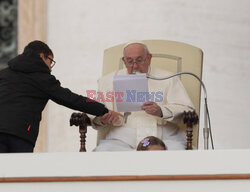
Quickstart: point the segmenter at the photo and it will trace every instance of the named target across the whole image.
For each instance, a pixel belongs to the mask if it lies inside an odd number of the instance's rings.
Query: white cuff
[[[173,113],[167,108],[162,105],[159,105],[162,111],[162,118],[164,119],[168,119],[173,117]]]

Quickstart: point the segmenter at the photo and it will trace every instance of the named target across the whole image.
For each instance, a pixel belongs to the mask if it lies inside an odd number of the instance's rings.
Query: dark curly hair
[[[49,47],[48,45],[41,41],[37,40],[34,41],[30,42],[24,49],[23,54],[26,56],[30,56],[34,55],[39,56],[40,53],[43,53],[46,59],[49,55],[50,55],[54,56],[52,51]]]

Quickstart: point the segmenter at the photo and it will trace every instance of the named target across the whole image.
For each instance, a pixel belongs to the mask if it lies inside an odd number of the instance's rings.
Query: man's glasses
[[[129,58],[128,59],[124,59],[126,60],[126,64],[130,67],[132,67],[135,63],[139,65],[144,64],[147,58],[147,56],[145,59],[141,58],[138,58],[134,60]]]
[[[53,68],[55,66],[56,62],[57,61],[55,61],[49,57],[47,57],[51,62],[51,68]]]

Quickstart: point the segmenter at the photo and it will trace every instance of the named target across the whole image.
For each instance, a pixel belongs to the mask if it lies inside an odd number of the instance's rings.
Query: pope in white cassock
[[[182,121],[182,115],[184,111],[194,110],[194,107],[183,85],[178,77],[175,77],[170,79],[160,81],[148,79],[148,87],[149,93],[155,92],[153,93],[161,92],[163,97],[156,102],[152,101],[146,102],[141,107],[142,111],[131,112],[131,114],[126,118],[116,115],[108,113],[100,117],[95,117],[92,121],[92,126],[101,132],[101,139],[98,146],[93,151],[130,151],[135,150],[140,141],[147,136],[155,136],[163,140],[169,150],[181,150],[186,148],[186,139],[185,132],[176,125]],[[163,77],[171,75],[170,72],[155,68],[150,67],[151,60],[152,56],[146,46],[141,43],[132,43],[125,46],[123,54],[124,54],[123,60],[125,64],[126,68],[109,74],[99,79],[99,83],[98,88],[104,95],[108,92],[113,92],[113,79],[114,75],[120,75],[131,74],[135,71],[142,73],[147,73],[156,77]],[[115,102],[105,102],[106,107],[112,110],[116,111],[116,106]]]

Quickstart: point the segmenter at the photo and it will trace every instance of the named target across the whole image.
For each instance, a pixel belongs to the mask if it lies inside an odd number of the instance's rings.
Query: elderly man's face
[[[124,57],[122,58],[124,62],[128,72],[128,74],[132,74],[134,70],[135,71],[138,71],[142,73],[147,73],[151,60],[152,55],[147,53],[143,45],[142,44],[134,43],[136,44],[131,44],[126,47],[124,51]]]

